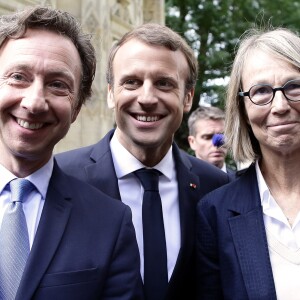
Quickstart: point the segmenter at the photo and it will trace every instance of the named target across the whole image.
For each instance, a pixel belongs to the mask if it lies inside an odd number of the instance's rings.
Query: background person
[[[227,182],[228,176],[209,164],[180,151],[174,140],[174,134],[182,122],[183,114],[190,110],[194,93],[194,88],[197,77],[197,63],[193,51],[179,35],[167,27],[156,24],[145,24],[127,33],[112,47],[109,57],[107,73],[108,87],[108,106],[114,110],[117,129],[111,131],[100,141],[94,145],[60,154],[56,156],[62,168],[67,172],[91,184],[113,197],[121,200],[131,207],[141,258],[141,273],[147,300],[176,299],[195,299],[196,284],[195,261],[195,217],[196,203],[201,196]],[[161,272],[156,272],[152,277],[145,280],[144,251],[150,250],[143,244],[146,237],[148,241],[148,234],[143,234],[144,215],[149,211],[143,209],[143,187],[134,172],[143,168],[158,170],[161,174],[159,178],[159,189],[162,208],[159,213],[163,215],[164,242],[153,242],[154,249],[166,244],[167,260],[163,268],[167,275],[163,283],[168,286],[161,289],[159,283],[155,283]],[[148,284],[155,286],[150,290],[158,293],[154,295],[148,294],[147,288]],[[153,220],[153,227],[157,223]]]
[[[0,299],[34,300],[61,299],[70,300],[95,299],[141,299],[139,271],[139,255],[129,208],[120,202],[115,201],[89,185],[65,174],[58,166],[52,155],[53,149],[57,142],[65,136],[71,124],[76,118],[82,105],[91,94],[91,87],[95,72],[96,62],[94,49],[91,44],[89,36],[82,33],[79,23],[68,13],[44,7],[26,8],[17,13],[0,17],[0,196]],[[23,185],[14,186],[18,181],[28,187],[28,193],[20,200],[18,195],[23,192]],[[19,222],[19,227],[13,224]]]
[[[300,270],[299,266],[300,230],[300,183],[298,179],[300,160],[300,36],[288,30],[280,28],[266,31],[251,30],[244,35],[235,58],[228,87],[225,134],[236,161],[253,161],[253,163],[239,179],[209,194],[200,201],[197,212],[198,220],[198,275],[199,299],[299,299],[299,280]]]
[[[224,146],[217,146],[213,143],[213,139],[214,135],[219,134],[223,134],[224,132],[225,113],[221,109],[217,107],[205,107],[201,106],[192,112],[188,119],[189,134],[188,139],[189,144],[191,149],[195,152],[195,156],[200,159],[204,160],[212,164],[231,175],[234,177],[235,171],[226,165],[225,160],[227,153],[227,148]]]

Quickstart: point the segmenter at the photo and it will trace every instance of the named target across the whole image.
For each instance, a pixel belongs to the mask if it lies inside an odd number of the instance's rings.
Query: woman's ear
[[[243,116],[247,124],[250,125],[250,123],[247,111],[245,106],[245,102],[241,99],[239,99],[242,111]]]

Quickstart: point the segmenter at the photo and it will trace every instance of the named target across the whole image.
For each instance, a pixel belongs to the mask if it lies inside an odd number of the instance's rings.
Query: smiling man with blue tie
[[[52,155],[53,149],[57,142],[66,135],[71,124],[76,118],[82,105],[90,96],[96,65],[95,52],[90,40],[90,36],[83,33],[77,20],[68,13],[44,7],[35,7],[10,15],[0,17],[0,201],[0,300],[7,300],[94,300],[113,299],[124,300],[143,299],[139,268],[139,253],[129,207],[118,201],[114,200],[89,185],[65,174],[58,166]]]

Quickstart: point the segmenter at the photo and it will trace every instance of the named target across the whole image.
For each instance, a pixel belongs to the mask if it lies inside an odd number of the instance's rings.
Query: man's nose
[[[21,106],[30,112],[30,113],[37,114],[47,111],[49,109],[48,102],[46,99],[45,94],[44,87],[42,83],[40,82],[34,82],[30,87],[26,88],[24,96],[21,102]]]
[[[138,102],[141,104],[146,105],[150,105],[154,104],[158,102],[158,99],[156,95],[156,90],[154,85],[153,84],[153,83],[145,81],[143,84],[142,88],[140,90],[141,92],[139,96],[138,97]]]

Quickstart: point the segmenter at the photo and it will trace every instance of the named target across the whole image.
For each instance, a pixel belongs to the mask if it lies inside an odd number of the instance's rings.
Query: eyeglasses
[[[291,80],[287,82],[281,87],[274,88],[267,84],[258,84],[251,87],[248,92],[239,92],[238,95],[243,97],[248,96],[252,103],[262,106],[271,103],[273,100],[277,91],[282,91],[283,94],[288,101],[296,102],[300,101],[300,78],[295,80]]]

